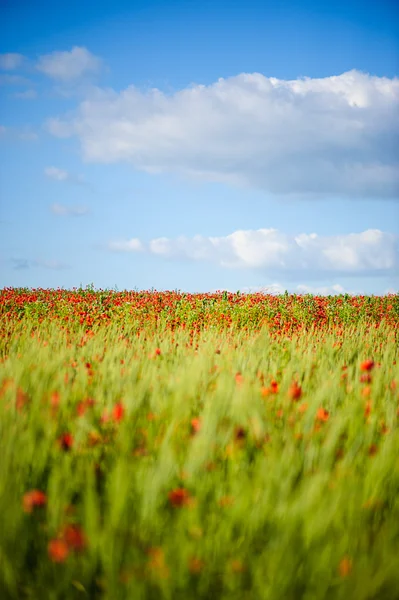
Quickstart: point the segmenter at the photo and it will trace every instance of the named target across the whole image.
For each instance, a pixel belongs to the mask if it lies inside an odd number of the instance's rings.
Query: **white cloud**
[[[16,92],[14,95],[15,98],[22,99],[33,99],[37,98],[37,94],[36,90],[32,89],[30,89],[20,92]]]
[[[69,176],[69,174],[67,171],[60,169],[56,167],[46,167],[44,171],[46,176],[51,179],[53,179],[59,181],[64,181],[68,180]]]
[[[51,212],[56,215],[61,216],[82,216],[88,214],[88,208],[83,206],[67,206],[55,203],[51,207]]]
[[[288,292],[303,295],[307,294],[328,296],[329,295],[338,295],[347,293],[350,294],[356,294],[356,292],[349,291],[339,284],[335,284],[328,286],[312,286],[301,284],[294,286],[291,285],[285,286],[279,283],[274,283],[264,286],[254,286],[242,288],[241,293],[259,293],[277,295],[281,295],[287,290]]]
[[[0,69],[5,70],[12,70],[16,69],[21,66],[24,60],[24,55],[17,53],[6,53],[4,54],[0,54]]]
[[[36,69],[53,79],[66,83],[76,80],[90,73],[97,73],[101,68],[102,60],[95,56],[85,48],[74,46],[71,51],[56,51],[46,55],[40,56],[36,64]]]
[[[254,286],[244,287],[240,288],[240,292],[246,294],[259,293],[276,295],[283,294],[287,288],[279,283],[273,283],[263,286]]]
[[[68,182],[78,184],[84,184],[84,178],[79,175],[74,175],[65,170],[52,166],[44,168],[45,175],[50,179],[61,182]]]
[[[209,261],[226,268],[239,269],[250,269],[275,272],[276,271],[300,273],[305,272],[323,273],[328,272],[337,272],[348,274],[371,272],[382,272],[392,270],[399,266],[397,235],[376,230],[368,230],[361,233],[354,233],[346,235],[320,236],[314,233],[291,236],[274,229],[259,229],[257,230],[238,230],[229,235],[220,237],[207,237],[199,235],[190,238],[183,236],[173,239],[164,237],[155,239],[146,244],[137,238],[126,241],[113,241],[108,244],[108,249],[128,252],[143,251],[170,259],[185,259],[195,261]]]
[[[136,238],[131,239],[126,241],[116,241],[108,243],[108,249],[112,251],[119,252],[133,252],[145,250],[144,249],[143,245],[140,240]]]
[[[348,292],[344,287],[339,284],[334,284],[330,286],[312,286],[301,284],[297,286],[296,290],[298,294],[303,294],[326,295],[338,295],[348,293],[355,294],[355,292]]]
[[[95,88],[73,115],[49,120],[48,127],[51,133],[60,137],[76,136],[80,139],[84,156],[89,161],[107,163],[126,161],[138,169],[152,173],[170,172],[194,178],[259,188],[274,194],[319,195],[331,194],[355,197],[395,197],[399,195],[399,121],[398,117],[399,78],[374,77],[354,70],[341,75],[317,79],[305,78],[289,81],[266,77],[261,74],[242,74],[208,85],[194,85],[168,96],[155,88],[146,93],[132,86],[120,92]]]

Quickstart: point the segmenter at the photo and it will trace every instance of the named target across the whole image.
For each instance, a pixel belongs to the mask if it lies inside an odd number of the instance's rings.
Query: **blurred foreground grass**
[[[383,325],[376,329],[363,325],[335,333],[322,330],[275,338],[267,331],[204,331],[195,335],[182,331],[160,333],[108,324],[92,332],[78,327],[68,332],[49,320],[34,324],[27,317],[9,324],[1,343],[0,386],[0,598],[41,599],[93,598],[146,600],[183,598],[277,600],[318,599],[393,600],[399,596],[399,462],[398,458],[399,354],[393,329]]]

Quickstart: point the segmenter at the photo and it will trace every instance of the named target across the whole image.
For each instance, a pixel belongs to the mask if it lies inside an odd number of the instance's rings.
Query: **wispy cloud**
[[[44,169],[44,174],[50,179],[60,182],[68,182],[76,184],[84,185],[85,183],[83,176],[77,175],[72,174],[65,170],[53,166],[49,166]]]
[[[68,180],[70,176],[68,172],[62,169],[60,169],[56,167],[46,167],[44,171],[46,176],[51,179],[53,179],[59,181],[66,181]]]
[[[24,128],[20,128],[8,127],[0,125],[0,138],[3,137],[8,140],[34,141],[36,141],[39,137],[37,133],[28,127]]]
[[[48,260],[20,258],[12,258],[10,261],[13,266],[14,270],[25,270],[33,268],[42,268],[52,270],[62,270],[70,268],[70,265],[56,260]]]
[[[87,207],[83,206],[68,206],[56,203],[51,205],[50,209],[52,213],[58,216],[73,217],[77,217],[86,215],[89,211]]]
[[[36,90],[32,89],[30,89],[20,92],[16,92],[14,95],[15,98],[27,100],[35,99],[37,98],[37,94]]]
[[[399,124],[397,109],[399,102],[399,79],[373,76],[353,70],[338,76],[315,79],[282,80],[256,73],[221,79],[209,86],[195,85],[169,95],[155,89],[145,93],[132,86],[120,92],[97,88],[82,102],[74,115],[48,120],[49,132],[60,137],[77,136],[80,140],[85,159],[93,162],[112,163],[123,161],[131,163],[138,169],[151,173],[170,172],[197,179],[258,188],[277,195],[292,195],[318,198],[324,195],[343,195],[351,198],[368,197],[399,197],[399,156],[398,152]]]
[[[71,51],[56,51],[46,55],[40,56],[36,64],[36,69],[52,79],[65,83],[68,83],[79,79],[88,74],[96,73],[100,71],[102,64],[102,60],[89,52],[86,48],[74,46]]]
[[[24,63],[25,58],[22,54],[16,53],[7,53],[3,54],[0,54],[0,70],[14,70],[20,67]]]
[[[39,139],[39,135],[34,131],[28,128],[26,129],[18,132],[17,136],[19,140],[26,141],[35,141]]]
[[[260,270],[264,272],[316,273],[335,272],[346,274],[358,274],[384,272],[397,269],[399,265],[398,242],[397,236],[378,230],[368,230],[361,233],[354,233],[346,235],[320,236],[315,233],[308,234],[304,233],[294,236],[285,234],[275,229],[260,229],[256,230],[238,230],[229,235],[220,237],[209,237],[198,235],[190,238],[183,236],[173,239],[164,237],[154,239],[147,243],[137,239],[113,241],[107,245],[109,250],[123,252],[145,252],[169,259],[184,259],[194,261],[208,261],[226,268]]]
[[[33,84],[33,82],[29,79],[25,77],[18,75],[4,74],[0,74],[0,85],[23,86],[28,86]]]

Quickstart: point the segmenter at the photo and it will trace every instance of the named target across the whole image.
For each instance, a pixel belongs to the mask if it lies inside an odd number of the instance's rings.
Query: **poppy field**
[[[395,600],[399,595],[399,295],[381,297],[244,294],[237,293],[185,294],[178,292],[95,290],[90,287],[72,290],[2,289],[0,295],[0,598],[15,599],[181,600],[185,599],[268,600]]]

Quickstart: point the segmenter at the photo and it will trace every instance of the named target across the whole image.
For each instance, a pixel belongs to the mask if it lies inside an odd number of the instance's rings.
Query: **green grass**
[[[399,465],[398,458],[399,358],[393,330],[383,325],[376,330],[363,325],[346,329],[340,336],[326,330],[310,331],[288,337],[272,337],[266,328],[259,331],[202,331],[193,338],[185,331],[136,333],[134,327],[113,325],[98,327],[92,336],[82,327],[66,332],[50,321],[34,322],[27,317],[11,323],[1,343],[0,386],[0,598],[39,599],[97,598],[142,600],[146,599],[361,600],[393,600],[399,597]],[[64,562],[56,563],[47,548],[68,524],[75,524],[84,532],[85,544],[80,553],[70,550]],[[34,488],[46,493],[46,506],[23,511],[23,496]],[[376,362],[369,382],[360,382],[362,361],[369,358]],[[168,494],[179,488],[187,490],[188,500],[175,507]],[[65,432],[74,436],[71,448],[65,451],[59,441]],[[289,393],[293,380],[301,387],[302,396],[294,401]],[[113,407],[121,402],[125,411],[119,421],[112,418]],[[96,402],[79,417],[78,405],[89,398]],[[202,427],[195,434],[191,420],[198,418]],[[277,394],[270,390],[271,380],[278,382]],[[102,422],[105,409],[111,418]]]

